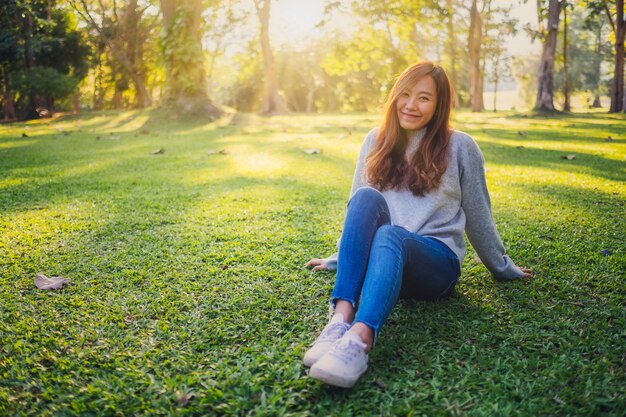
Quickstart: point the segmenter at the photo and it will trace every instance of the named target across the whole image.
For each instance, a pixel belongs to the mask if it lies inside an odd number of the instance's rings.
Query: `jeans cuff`
[[[357,303],[351,299],[340,297],[332,296],[329,303],[329,308],[331,312],[334,312],[336,303],[339,300],[346,301],[350,302],[355,310],[356,312],[357,307]]]

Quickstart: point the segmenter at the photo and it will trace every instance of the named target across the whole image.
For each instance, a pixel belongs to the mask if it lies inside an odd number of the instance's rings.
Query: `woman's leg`
[[[364,278],[357,282],[361,289],[360,294],[353,296],[352,300],[358,300],[358,309],[352,327],[325,352],[312,366],[309,375],[314,378],[332,385],[343,387],[352,387],[367,369],[368,353],[375,338],[396,302],[405,280],[408,288],[415,291],[414,296],[425,299],[442,297],[449,293],[458,279],[460,271],[458,259],[452,251],[439,241],[411,233],[400,227],[387,225],[381,225],[377,230],[369,248],[369,255]]]
[[[372,242],[377,231],[382,225],[389,224],[390,220],[388,205],[381,193],[371,187],[365,187],[357,190],[349,202],[339,247],[338,268],[334,287],[331,297],[331,301],[337,309],[336,313],[342,313],[347,321],[351,322],[358,302],[367,268]]]
[[[372,240],[376,231],[380,225],[389,222],[389,213],[387,205],[382,195],[373,188],[361,188],[354,194],[349,203],[339,248],[338,271],[331,302],[335,309],[334,315],[305,354],[304,359],[305,366],[312,366],[326,353],[336,341],[343,337],[353,320],[366,269]]]
[[[403,296],[424,300],[436,299],[448,295],[458,280],[460,273],[460,265],[457,257],[446,245],[435,239],[421,236],[410,232],[400,227],[386,225],[379,228],[372,243],[369,261],[359,300],[359,306],[354,320],[355,324],[351,330],[359,333],[366,342],[377,335],[399,297],[401,290]],[[370,332],[368,338],[367,328]]]

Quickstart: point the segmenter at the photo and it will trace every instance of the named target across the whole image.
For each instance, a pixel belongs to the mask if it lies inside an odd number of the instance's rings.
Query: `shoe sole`
[[[342,388],[351,388],[355,385],[358,380],[368,369],[366,365],[358,374],[352,377],[344,377],[330,373],[318,368],[314,367],[310,368],[309,376],[324,383]]]

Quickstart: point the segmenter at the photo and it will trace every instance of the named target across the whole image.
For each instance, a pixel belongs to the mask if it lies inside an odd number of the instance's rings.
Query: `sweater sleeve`
[[[461,205],[466,217],[465,231],[470,242],[481,260],[496,280],[510,280],[523,277],[523,273],[505,253],[505,249],[496,228],[491,209],[491,204],[486,182],[483,156],[477,144],[469,137],[465,138],[466,145],[460,155],[460,177],[462,196]]]
[[[377,129],[372,129],[368,134],[362,143],[354,174],[353,179],[350,195],[350,199],[358,189],[362,187],[367,185],[367,181],[365,171],[366,160],[373,145],[376,137]]]
[[[368,134],[362,144],[354,173],[350,195],[350,199],[358,189],[368,184],[367,183],[364,173],[366,159],[373,144],[375,139],[377,130],[373,129]],[[336,252],[328,257],[323,259],[323,261],[328,270],[337,270],[338,252]],[[337,247],[339,249],[340,237],[337,242]]]

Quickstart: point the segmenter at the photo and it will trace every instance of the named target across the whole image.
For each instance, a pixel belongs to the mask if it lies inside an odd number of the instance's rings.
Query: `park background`
[[[555,1],[501,0],[391,1],[345,1],[161,0],[97,0],[11,0],[3,3],[0,35],[1,117],[10,120],[48,116],[58,111],[145,108],[156,105],[173,105],[176,113],[194,113],[217,116],[224,107],[245,113],[377,111],[397,74],[410,63],[428,58],[445,66],[457,90],[459,106],[478,110],[584,110],[609,106],[611,112],[624,111],[624,9],[623,0]]]
[[[110,415],[389,415],[624,415],[626,378],[625,249],[626,154],[623,85],[624,1],[425,1],[161,0],[10,0],[0,7],[1,124],[0,129],[0,415],[39,416]],[[534,269],[533,280],[496,283],[470,248],[455,296],[437,303],[402,301],[394,310],[370,359],[371,368],[353,390],[335,390],[308,378],[301,357],[327,320],[327,300],[335,276],[329,272],[313,273],[302,266],[310,258],[332,254],[339,235],[357,153],[365,134],[380,122],[380,108],[395,76],[408,64],[420,58],[441,62],[457,86],[459,105],[453,116],[454,127],[473,136],[483,151],[494,216],[507,251],[517,263]],[[37,273],[72,281],[53,292],[36,288]]]

